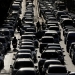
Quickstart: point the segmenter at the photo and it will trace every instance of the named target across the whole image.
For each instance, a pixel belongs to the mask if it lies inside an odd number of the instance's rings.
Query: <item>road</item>
[[[10,75],[11,73],[10,69],[10,65],[13,64],[14,61],[12,60],[13,56],[13,54],[16,52],[13,52],[13,49],[11,44],[11,51],[10,51],[5,55],[4,62],[4,68],[0,71],[0,75]],[[63,34],[62,30],[63,31],[61,27],[60,26],[61,30],[61,35],[62,41],[60,41],[60,44],[62,48],[64,48],[65,53],[64,51],[65,58],[64,56],[65,60],[65,65],[67,68],[67,70],[74,72],[75,72],[75,65],[72,64],[71,58],[70,58],[68,53],[66,51],[66,45],[64,43],[64,39]],[[38,20],[41,22],[43,21],[43,19],[39,17],[38,12],[38,7],[37,0],[34,0],[34,6],[35,4],[34,11],[34,17],[35,25]],[[25,9],[25,0],[23,0],[22,5],[22,14],[20,16],[21,20],[23,16],[24,15],[26,7]],[[16,30],[15,35],[17,38],[18,40],[20,37],[19,32],[18,34]],[[37,47],[37,56],[40,56],[39,49]],[[34,64],[37,65],[37,64],[38,63]],[[38,60],[39,62],[39,59]]]

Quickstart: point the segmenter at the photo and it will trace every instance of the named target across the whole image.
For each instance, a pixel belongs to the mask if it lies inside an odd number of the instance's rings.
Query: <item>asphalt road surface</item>
[[[5,55],[4,62],[4,68],[0,71],[0,75],[11,75],[10,65],[12,65],[14,61],[12,60],[13,56],[13,54],[17,53],[13,51],[12,44],[11,46],[11,50]],[[69,56],[69,55],[66,51],[66,45],[64,43],[64,39],[63,34],[62,30],[63,31],[61,27],[60,26],[61,30],[61,35],[62,41],[60,43],[61,47],[64,48],[65,53],[64,51],[65,58],[64,56],[65,60],[65,65],[67,68],[67,70],[74,72],[75,72],[75,65],[73,65],[73,64],[70,57]],[[38,7],[37,0],[34,0],[34,6],[35,4],[34,11],[34,17],[35,25],[38,20],[41,22],[45,20],[44,19],[39,17],[38,12]],[[22,5],[22,14],[19,16],[22,18],[25,12],[25,8],[26,10],[25,5],[25,0],[23,0]],[[16,30],[15,35],[17,38],[18,40],[20,37],[19,32],[18,34]],[[38,50],[38,47],[37,49],[37,56],[40,56],[40,54]],[[34,65],[37,65],[38,61],[37,63]],[[38,60],[39,62],[39,59]]]

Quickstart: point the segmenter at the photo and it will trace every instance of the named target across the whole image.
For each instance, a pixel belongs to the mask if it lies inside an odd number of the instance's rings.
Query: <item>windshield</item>
[[[17,55],[16,58],[32,58],[31,55],[21,54],[23,55]]]
[[[34,67],[34,64],[31,62],[16,62],[14,68],[17,69],[24,67]]]
[[[68,36],[68,40],[75,40],[75,34],[72,34]]]
[[[53,36],[54,38],[58,38],[58,34],[50,33],[46,33],[45,36]]]
[[[50,52],[52,53],[47,52],[49,53],[46,52],[44,53],[42,53],[41,57],[44,58],[50,59],[51,58],[58,58],[58,54],[56,52],[54,53]]]
[[[54,27],[52,28],[51,26],[50,30],[54,30],[59,31],[59,28],[58,27]]]
[[[65,20],[67,21],[64,21],[64,25],[72,25],[73,23],[73,22],[69,20]]]
[[[20,72],[22,71],[17,72],[17,74],[15,75],[36,75],[35,71],[33,71],[27,70],[29,71],[25,70],[27,71],[24,71]]]
[[[0,38],[0,42],[5,43],[5,39],[4,38]]]
[[[51,64],[62,64],[59,62],[48,62],[44,64],[44,68],[49,68],[47,67]]]
[[[4,31],[3,34],[5,35],[9,35],[9,31]]]
[[[50,69],[49,67],[48,73],[67,73],[67,72],[66,68],[62,67],[51,67]],[[59,72],[59,70],[60,70],[60,71]]]

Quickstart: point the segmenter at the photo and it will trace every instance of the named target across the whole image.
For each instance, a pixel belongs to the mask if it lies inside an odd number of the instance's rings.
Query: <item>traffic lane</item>
[[[20,17],[22,19],[25,13],[26,7],[25,8],[26,4],[26,0],[23,0],[22,5]]]
[[[65,65],[67,68],[67,70],[74,72],[75,72],[75,66],[72,62],[71,58],[69,56],[68,52],[66,50],[66,45],[64,43],[64,38],[63,34],[63,30],[60,26],[61,30],[61,35],[62,41],[60,41],[60,44],[62,48],[64,48],[65,53],[64,51],[65,58],[64,56],[65,61]]]
[[[5,54],[4,63],[4,67],[1,71],[0,73],[10,73],[10,64],[11,66],[14,62],[13,59],[12,59],[14,55],[16,52],[16,51],[13,51],[12,41],[11,44],[11,50],[7,52],[6,56]],[[18,40],[19,39],[20,39],[20,37],[19,33],[15,32],[15,34],[14,34]],[[18,44],[17,46],[17,50],[18,50]],[[19,42],[20,41],[18,41],[18,42]]]

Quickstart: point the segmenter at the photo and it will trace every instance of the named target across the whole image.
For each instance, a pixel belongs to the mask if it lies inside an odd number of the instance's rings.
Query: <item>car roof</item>
[[[23,55],[21,54],[26,55],[31,55],[31,53],[17,53],[17,55]]]
[[[41,38],[53,38],[53,36],[44,36]]]
[[[75,31],[69,31],[68,34],[75,33]]]
[[[17,61],[15,62],[26,61],[32,61],[32,59],[28,58],[19,58],[15,60]]]
[[[54,64],[52,65],[52,64],[48,66],[50,67],[66,67],[63,65],[58,65]]]
[[[56,52],[56,50],[46,50],[43,52],[50,52],[48,53],[52,52]]]
[[[61,62],[59,60],[53,59],[49,59],[51,60],[46,60],[45,63],[48,62]]]
[[[21,45],[21,47],[35,47],[32,45]]]
[[[49,43],[46,45],[61,45],[58,43]]]
[[[56,33],[57,35],[57,31],[53,30],[49,30],[44,33]]]
[[[29,71],[34,71],[36,69],[34,68],[30,68],[32,67],[28,68],[21,68],[18,70],[22,71],[25,70],[23,71],[31,70]]]

